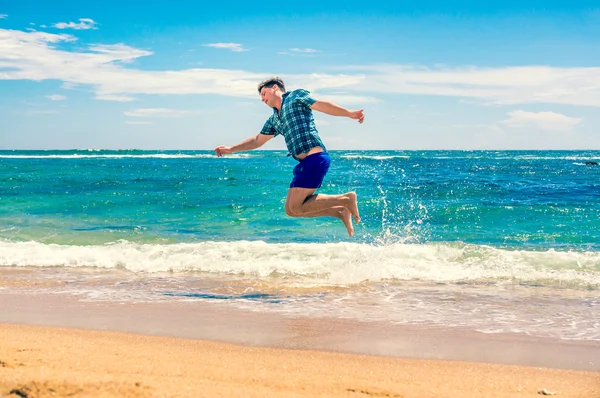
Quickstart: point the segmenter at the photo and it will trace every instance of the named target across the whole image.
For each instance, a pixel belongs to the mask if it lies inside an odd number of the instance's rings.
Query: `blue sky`
[[[321,114],[314,115],[321,135],[329,149],[600,149],[600,7],[590,2],[500,2],[496,6],[483,2],[429,2],[389,5],[365,2],[273,3],[230,3],[205,5],[174,1],[104,1],[100,2],[0,0],[0,149],[138,148],[143,149],[211,149],[219,145],[232,145],[259,132],[270,111],[259,99],[255,84],[272,75],[282,76],[288,88],[308,88],[316,98],[330,100],[350,109],[365,109],[365,124]],[[270,141],[264,149],[284,149],[282,137]]]

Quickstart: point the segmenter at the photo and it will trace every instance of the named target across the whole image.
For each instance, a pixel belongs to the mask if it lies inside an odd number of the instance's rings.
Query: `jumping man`
[[[334,116],[342,116],[357,120],[361,124],[364,120],[364,110],[350,111],[333,103],[314,99],[306,89],[300,89],[286,93],[284,83],[280,78],[275,77],[258,84],[258,90],[263,102],[273,109],[273,113],[266,122],[259,134],[231,147],[219,146],[215,150],[218,157],[236,152],[252,150],[260,147],[277,135],[283,135],[289,154],[299,161],[293,171],[294,176],[289,189],[285,205],[286,215],[293,217],[317,217],[328,216],[340,219],[347,229],[349,236],[353,236],[352,216],[356,224],[360,222],[356,193],[352,192],[336,195],[313,194],[321,185],[330,165],[330,158],[315,126],[312,109]]]

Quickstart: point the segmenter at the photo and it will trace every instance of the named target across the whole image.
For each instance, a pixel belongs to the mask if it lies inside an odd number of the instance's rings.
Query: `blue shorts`
[[[320,152],[307,156],[296,165],[293,171],[294,177],[290,185],[290,188],[320,188],[323,180],[330,166],[330,158],[327,152]]]

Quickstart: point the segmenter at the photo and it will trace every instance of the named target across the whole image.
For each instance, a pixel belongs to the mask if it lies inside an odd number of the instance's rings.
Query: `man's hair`
[[[272,86],[277,85],[279,87],[282,92],[285,92],[285,87],[284,83],[282,79],[278,77],[272,77],[258,84],[258,91],[260,95],[261,91],[264,87],[269,88],[274,87]]]

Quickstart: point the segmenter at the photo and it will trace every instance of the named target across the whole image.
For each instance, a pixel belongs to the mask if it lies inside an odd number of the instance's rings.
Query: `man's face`
[[[276,94],[279,86],[275,85],[269,88],[265,87],[264,86],[261,90],[261,100],[267,105],[273,108],[274,108],[277,101],[277,94]]]

